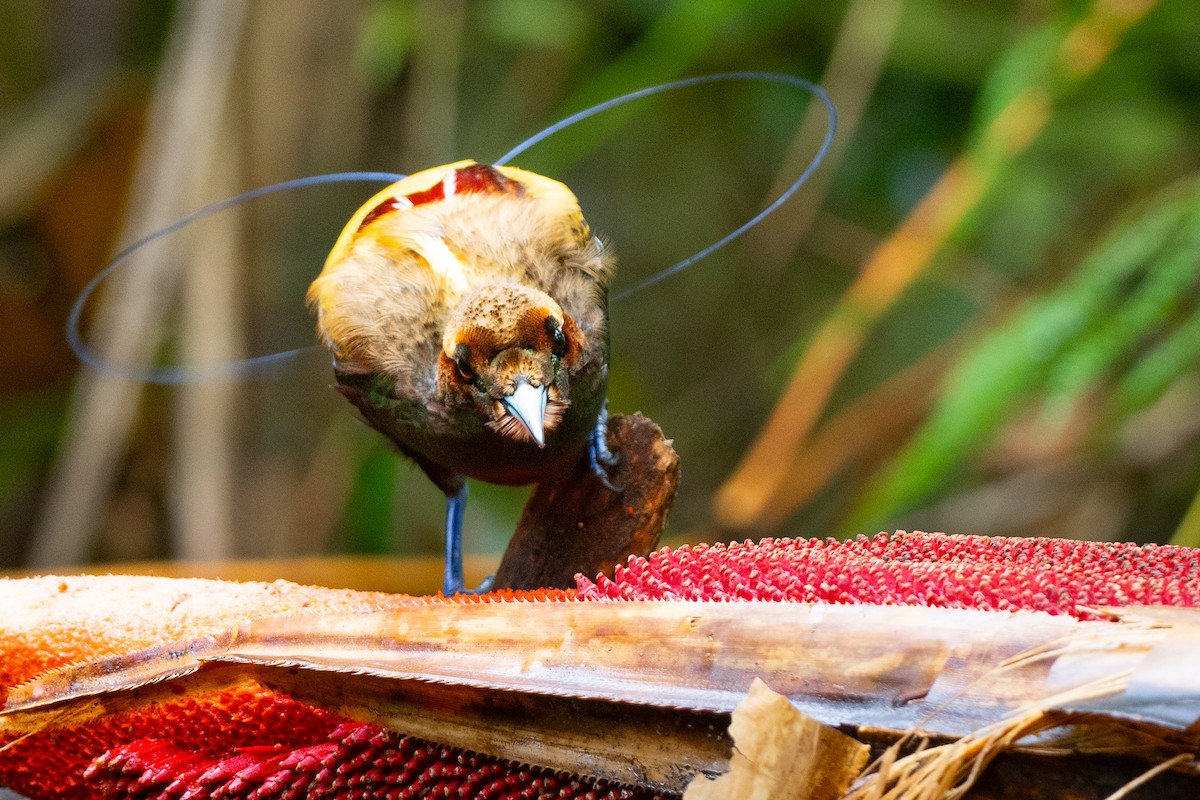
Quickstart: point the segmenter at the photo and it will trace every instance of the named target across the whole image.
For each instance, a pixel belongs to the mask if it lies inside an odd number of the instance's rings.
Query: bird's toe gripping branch
[[[589,438],[588,451],[590,465],[593,472],[604,486],[614,492],[621,492],[622,488],[615,485],[610,481],[609,470],[613,469],[619,464],[619,457],[611,452],[608,447],[607,442],[609,416],[607,406],[607,399],[602,406],[595,425]]]

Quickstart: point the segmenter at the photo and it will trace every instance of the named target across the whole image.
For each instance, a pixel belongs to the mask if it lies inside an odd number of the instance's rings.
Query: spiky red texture
[[[190,700],[73,729],[35,736],[0,752],[0,781],[34,796],[183,798],[354,797],[650,797],[651,793],[551,773],[410,739],[374,726],[349,721],[264,690],[250,689]],[[763,599],[806,602],[907,604],[992,609],[1030,609],[1087,617],[1089,606],[1140,604],[1200,606],[1200,553],[1186,548],[1032,539],[1011,539],[900,532],[849,541],[784,540],[663,550],[619,568],[614,579],[579,580],[579,592],[543,592],[519,596],[534,601],[679,598],[709,600]],[[7,611],[0,619],[0,690],[53,664],[118,651],[151,634],[157,618],[162,640],[279,611],[277,602],[293,611],[400,606],[415,602],[462,602],[370,596],[278,584],[271,586],[269,609],[246,584],[198,583],[174,594],[201,609],[222,605],[185,621],[164,621],[158,599],[127,580],[112,587],[121,601],[100,609],[91,604],[54,603],[54,592],[29,606],[46,611],[12,622]],[[138,619],[138,636],[96,625],[100,616]],[[487,602],[514,597],[510,592],[464,601]],[[38,627],[53,621],[57,633],[43,635]]]
[[[786,539],[660,550],[647,559],[631,559],[625,567],[618,567],[614,578],[578,579],[580,600],[611,599],[762,600],[829,603],[890,604],[1002,610],[1032,610],[1090,618],[1098,617],[1091,607],[1137,605],[1200,606],[1200,554],[1191,548],[1049,539],[1026,539],[899,532],[844,541]]]
[[[501,800],[536,798],[639,800],[655,794],[522,766],[414,739],[366,723],[348,722],[334,728],[317,743],[297,748],[244,748],[227,757],[207,757],[181,747],[169,740],[146,738],[109,751],[96,759],[85,775],[106,795],[133,798],[248,798],[397,798],[453,797]]]
[[[107,754],[142,741],[173,741],[200,761],[216,761],[236,753],[287,752],[323,739],[344,720],[338,716],[282,696],[249,687],[243,690],[185,699],[159,711],[122,715],[66,730],[32,736],[14,743],[0,754],[0,785],[8,785],[32,797],[114,797],[98,774],[86,771]]]

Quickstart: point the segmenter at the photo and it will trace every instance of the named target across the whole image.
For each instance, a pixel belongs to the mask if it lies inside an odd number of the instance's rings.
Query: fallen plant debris
[[[869,758],[868,746],[797,711],[784,696],[774,692],[761,680],[755,679],[744,701],[733,710],[730,731],[734,744],[729,771],[713,780],[700,775],[686,789],[683,800],[835,800],[843,795]]]

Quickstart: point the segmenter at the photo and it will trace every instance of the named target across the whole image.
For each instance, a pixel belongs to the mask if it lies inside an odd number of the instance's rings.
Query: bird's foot
[[[590,465],[593,472],[604,486],[614,492],[622,492],[621,488],[614,485],[609,476],[609,471],[617,466],[620,458],[609,450],[607,444],[608,417],[607,399],[603,404],[595,426],[589,438],[588,452]]]
[[[443,589],[443,596],[450,597],[461,594],[470,595],[478,595],[487,593],[492,591],[495,575],[488,575],[478,586],[468,590],[463,584],[463,580],[461,575],[452,581],[449,576],[444,580]]]

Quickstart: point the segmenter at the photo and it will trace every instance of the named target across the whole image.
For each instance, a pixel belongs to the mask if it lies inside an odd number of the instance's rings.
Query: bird
[[[348,221],[307,294],[320,339],[332,355],[336,389],[357,408],[366,423],[386,436],[400,453],[412,460],[447,497],[443,595],[465,592],[462,570],[462,518],[467,500],[467,478],[503,485],[530,485],[573,466],[585,453],[603,484],[616,491],[606,473],[618,461],[606,446],[609,339],[607,295],[615,264],[603,241],[591,231],[574,194],[562,183],[529,171],[465,160],[411,174],[374,195]],[[491,578],[472,591],[489,590]]]

